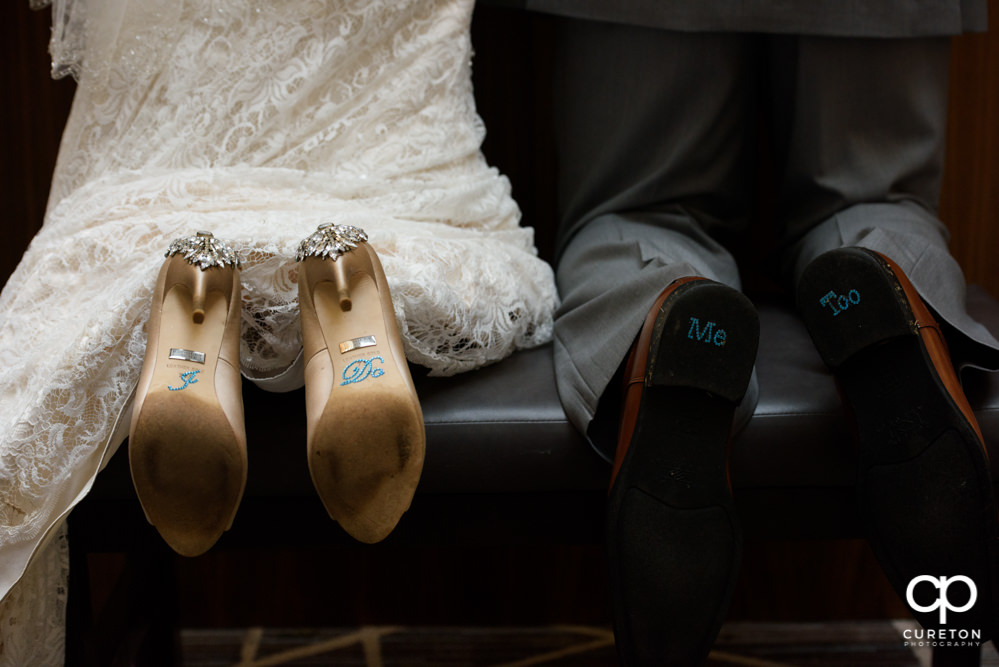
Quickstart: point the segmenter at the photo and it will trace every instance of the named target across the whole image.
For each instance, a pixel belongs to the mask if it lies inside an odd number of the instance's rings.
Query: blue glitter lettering
[[[828,306],[832,309],[834,317],[850,308],[851,305],[856,305],[860,303],[861,297],[859,291],[855,289],[851,289],[846,295],[839,295],[832,290],[818,300],[822,307]]]
[[[180,378],[183,380],[184,384],[179,387],[167,386],[168,390],[173,391],[179,391],[184,389],[189,385],[199,382],[196,376],[202,371],[198,370],[186,371],[188,372],[181,373]]]
[[[698,318],[690,317],[690,326],[687,337],[692,340],[696,340],[715,345],[720,347],[725,345],[727,337],[727,333],[724,329],[718,328],[712,335],[712,330],[717,326],[714,322],[708,321],[702,330],[700,326],[700,322]]]
[[[384,370],[373,366],[375,360],[384,363],[384,359],[380,356],[376,356],[369,359],[358,359],[349,364],[342,372],[343,381],[339,386],[343,386],[354,383],[359,383],[365,380],[369,377],[377,378],[384,375]]]
[[[694,340],[707,341],[711,341],[711,331],[715,324],[709,321],[705,326],[703,332],[700,327],[700,323],[698,318],[692,317],[690,319],[691,325],[687,335],[688,338]]]

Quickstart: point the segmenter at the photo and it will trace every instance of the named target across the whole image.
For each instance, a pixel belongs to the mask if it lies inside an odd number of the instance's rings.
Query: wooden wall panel
[[[981,284],[994,296],[999,297],[999,263],[996,258],[999,248],[999,28],[993,28],[989,33],[978,35],[965,35],[955,39],[952,58],[951,97],[946,166],[941,203],[941,217],[951,229],[951,250],[964,270],[969,282]],[[999,25],[999,0],[989,0],[989,7],[994,26]]]

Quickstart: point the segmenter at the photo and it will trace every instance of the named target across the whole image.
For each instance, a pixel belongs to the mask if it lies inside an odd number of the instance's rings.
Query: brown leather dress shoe
[[[798,308],[823,360],[833,370],[845,402],[856,423],[859,446],[858,488],[860,509],[872,547],[892,585],[924,627],[950,634],[966,630],[974,641],[986,641],[994,632],[996,599],[994,578],[999,524],[982,434],[956,375],[940,328],[900,268],[884,255],[865,249],[847,248],[827,252],[809,264],[798,286]]]
[[[741,550],[741,534],[734,511],[727,470],[727,447],[735,409],[746,391],[754,365],[759,335],[758,315],[749,300],[734,289],[702,278],[684,278],[669,285],[652,307],[627,363],[625,396],[617,452],[608,501],[605,531],[618,651],[623,665],[692,665],[704,662],[722,624],[737,575]]]

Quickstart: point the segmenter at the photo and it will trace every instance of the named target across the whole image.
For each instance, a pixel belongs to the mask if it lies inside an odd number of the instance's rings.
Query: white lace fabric
[[[477,368],[550,339],[556,296],[551,269],[536,257],[531,229],[522,227],[506,179],[487,165],[478,150],[485,131],[475,112],[470,81],[470,0],[293,0],[277,3],[236,0],[58,0],[53,7],[53,72],[78,76],[79,84],[61,147],[45,223],[0,296],[0,426],[0,616],[0,664],[61,664],[62,643],[47,657],[23,653],[31,635],[61,625],[65,564],[62,536],[36,554],[74,503],[84,496],[102,462],[119,444],[111,433],[139,374],[145,341],[145,322],[155,278],[169,241],[204,229],[232,243],[243,258],[243,370],[251,378],[278,375],[293,362],[299,350],[295,248],[319,223],[330,221],[363,227],[383,262],[409,359],[443,375]],[[46,594],[23,595],[29,585]]]

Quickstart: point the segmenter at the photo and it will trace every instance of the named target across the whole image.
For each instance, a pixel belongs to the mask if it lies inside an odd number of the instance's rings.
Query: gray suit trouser
[[[675,278],[699,275],[741,289],[739,270],[728,247],[746,231],[758,187],[757,156],[761,123],[769,123],[775,175],[775,264],[791,287],[807,263],[826,250],[846,246],[862,246],[886,254],[900,266],[929,305],[981,355],[980,366],[997,366],[999,343],[965,312],[965,279],[947,248],[948,231],[936,216],[944,148],[950,42],[948,38],[874,39],[687,33],[592,21],[565,20],[560,29],[556,71],[556,107],[560,170],[560,236],[557,276],[562,302],[555,324],[555,361],[559,395],[570,419],[605,454],[612,446],[616,407],[603,398],[628,352],[655,297]],[[751,412],[755,394],[752,386],[742,412]],[[607,419],[593,417],[608,408]]]

